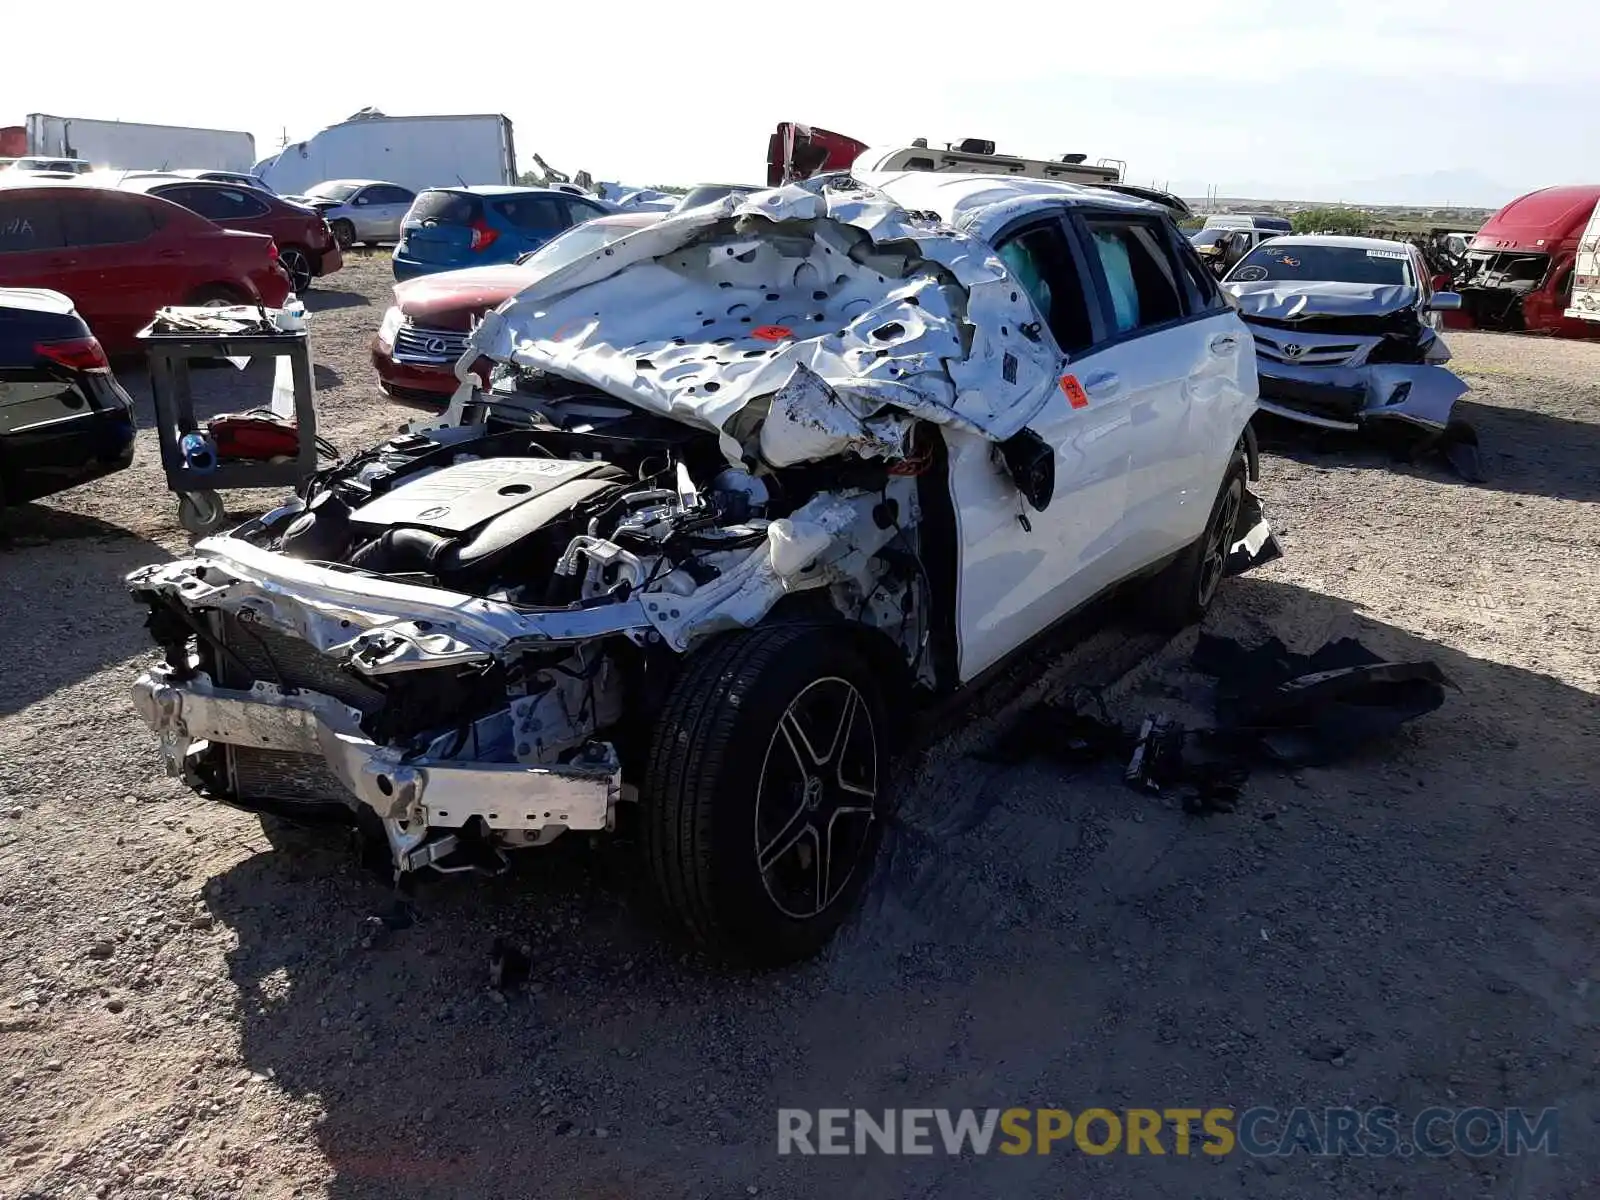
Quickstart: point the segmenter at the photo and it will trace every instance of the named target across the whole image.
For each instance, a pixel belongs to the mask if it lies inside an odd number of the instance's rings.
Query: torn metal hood
[[[757,435],[768,462],[813,460],[846,450],[885,458],[899,454],[913,417],[950,425],[1002,441],[1025,427],[1057,385],[1058,353],[1031,303],[987,245],[927,215],[914,218],[884,193],[835,177],[725,200],[661,220],[537,280],[486,317],[471,339],[463,362],[481,355],[589,384],[633,404],[721,434],[724,450],[735,463]],[[792,439],[769,425],[768,413],[794,426]],[[782,404],[772,399],[792,383]]]
[[[1378,285],[1338,282],[1310,282],[1287,280],[1262,280],[1245,282],[1226,282],[1223,286],[1233,297],[1242,316],[1281,321],[1290,321],[1319,317],[1381,316],[1415,306],[1418,300],[1416,289],[1402,285]]]

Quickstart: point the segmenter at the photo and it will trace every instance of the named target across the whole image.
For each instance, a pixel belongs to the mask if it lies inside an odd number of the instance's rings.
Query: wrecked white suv
[[[412,430],[314,477],[287,506],[197,546],[194,558],[136,570],[128,581],[166,658],[133,689],[171,770],[203,794],[255,811],[351,817],[385,841],[397,872],[495,867],[509,850],[546,844],[563,832],[635,829],[663,907],[711,949],[746,959],[782,961],[810,955],[828,939],[864,889],[887,813],[888,761],[914,702],[959,689],[1096,595],[1139,577],[1151,612],[1174,626],[1201,617],[1229,565],[1264,554],[1271,539],[1248,492],[1257,383],[1249,336],[1164,210],[1111,192],[1037,180],[904,173],[860,179],[832,175],[670,216],[543,277],[483,320],[457,369],[463,384],[441,424]]]

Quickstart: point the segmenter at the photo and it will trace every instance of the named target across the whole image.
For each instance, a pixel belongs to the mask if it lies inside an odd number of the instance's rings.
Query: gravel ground
[[[1593,1196],[1600,1185],[1596,861],[1600,579],[1600,345],[1454,334],[1491,480],[1467,486],[1434,465],[1396,466],[1372,451],[1270,435],[1261,488],[1287,548],[1284,560],[1228,585],[1209,627],[1306,649],[1348,632],[1389,656],[1436,659],[1461,691],[1394,741],[1335,767],[1256,774],[1237,813],[1197,818],[1121,787],[1112,770],[996,765],[971,756],[1023,705],[1082,681],[1100,684],[1120,719],[1189,702],[1191,633],[1168,644],[1102,627],[991,686],[905,773],[902,807],[864,911],[820,962],[758,977],[715,969],[660,937],[626,849],[567,840],[498,880],[448,880],[425,888],[416,925],[392,930],[372,919],[390,900],[335,835],[273,832],[168,782],[125,691],[147,652],[139,618],[118,581],[132,567],[186,547],[146,433],[133,470],[16,513],[17,541],[0,556],[0,1108],[0,1196],[343,1197],[696,1196],[1535,1197]],[[1232,1106],[1560,1107],[1561,1156],[1416,1159],[1094,1156],[778,1158],[776,1107]],[[367,443],[416,413],[377,394],[365,350],[387,300],[387,258],[360,259],[311,296],[322,430],[343,447]],[[497,933],[533,947],[531,982],[503,996],[487,989],[487,949]],[[207,371],[201,386],[218,411],[243,406],[254,372]],[[239,493],[230,512],[264,508],[268,493]]]

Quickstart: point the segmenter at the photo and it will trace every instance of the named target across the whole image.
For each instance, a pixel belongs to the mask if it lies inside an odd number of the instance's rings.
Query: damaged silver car
[[[1427,267],[1415,245],[1381,239],[1333,236],[1282,236],[1258,246],[1234,266],[1222,282],[1254,336],[1263,411],[1312,425],[1352,431],[1383,423],[1404,423],[1426,435],[1443,433],[1450,424],[1452,408],[1467,386],[1445,366],[1451,354],[1436,329],[1436,312],[1460,309],[1459,295],[1430,291]]]
[[[1228,570],[1276,552],[1252,495],[1255,365],[1243,325],[1161,207],[1106,192],[1035,180],[904,173],[876,179],[829,176],[672,215],[543,276],[482,321],[456,370],[462,382],[445,416],[323,471],[280,509],[128,578],[164,658],[133,689],[170,769],[202,794],[252,810],[349,817],[383,840],[398,872],[494,869],[510,850],[544,845],[567,831],[635,831],[662,907],[712,950],[748,960],[791,961],[821,948],[862,893],[888,812],[889,763],[916,702],[954,693],[1109,588],[1137,580],[1151,617],[1174,626],[1199,619]]]

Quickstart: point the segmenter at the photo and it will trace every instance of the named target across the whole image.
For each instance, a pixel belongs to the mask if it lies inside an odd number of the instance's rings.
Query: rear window
[[[418,195],[407,215],[407,222],[413,224],[448,225],[470,225],[481,216],[481,207],[477,197],[457,192],[443,191],[425,191]]]
[[[58,249],[64,246],[59,200],[54,197],[0,197],[0,253],[20,253]]]
[[[518,229],[548,234],[560,231],[568,225],[561,202],[554,195],[530,195],[499,198],[491,202],[493,210]]]

